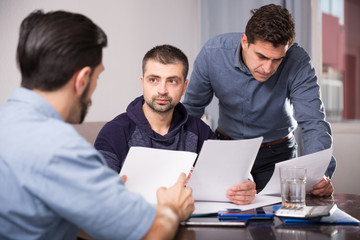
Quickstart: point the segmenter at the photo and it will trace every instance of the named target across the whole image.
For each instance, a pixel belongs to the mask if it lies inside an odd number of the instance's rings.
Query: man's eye
[[[148,80],[151,82],[156,82],[156,78],[152,78]]]

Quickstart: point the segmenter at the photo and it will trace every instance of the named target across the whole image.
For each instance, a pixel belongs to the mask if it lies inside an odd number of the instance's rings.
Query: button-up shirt
[[[331,129],[329,123],[325,121],[325,116],[323,104],[320,98],[320,91],[314,69],[310,62],[310,58],[306,51],[295,43],[287,52],[285,57],[275,73],[266,82],[259,82],[252,75],[250,71],[241,59],[241,33],[226,33],[209,40],[204,46],[195,60],[193,70],[183,103],[190,115],[201,117],[205,108],[211,101],[214,94],[219,100],[219,116],[218,125],[221,130],[234,139],[244,139],[264,136],[264,142],[269,142],[283,138],[300,126],[304,145],[304,153],[307,154],[330,148],[332,144]],[[333,157],[326,175],[331,176],[336,166],[335,160]]]
[[[155,207],[146,202],[140,195],[127,191],[116,172],[107,167],[103,158],[85,139],[81,137],[71,125],[64,122],[61,116],[50,103],[35,92],[22,88],[18,88],[13,93],[7,103],[0,106],[0,239],[75,239],[79,228],[99,239],[139,239],[148,231],[155,217],[156,211]]]

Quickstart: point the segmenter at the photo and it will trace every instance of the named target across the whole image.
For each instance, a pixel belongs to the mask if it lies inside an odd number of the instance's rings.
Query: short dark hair
[[[179,49],[173,46],[169,45],[161,45],[153,48],[146,53],[143,59],[142,64],[142,68],[143,74],[144,76],[147,61],[150,59],[154,60],[163,64],[167,64],[182,63],[183,67],[183,73],[182,71],[184,78],[185,81],[188,73],[189,66],[188,59],[184,53]]]
[[[245,33],[249,44],[255,43],[255,41],[259,40],[273,43],[274,48],[280,45],[287,45],[291,46],[295,40],[295,26],[294,21],[291,15],[287,9],[281,6],[273,4],[263,6],[258,9],[250,10],[253,15],[250,19],[247,24]]]
[[[28,15],[22,22],[20,28],[19,40],[17,50],[17,61],[21,72],[22,78],[21,85],[26,88],[31,89],[37,89],[45,91],[53,91],[58,89],[65,85],[77,71],[84,67],[89,66],[93,69],[102,62],[102,48],[107,45],[107,36],[101,29],[88,18],[80,14],[61,11],[56,11],[45,13],[40,10],[36,10]]]

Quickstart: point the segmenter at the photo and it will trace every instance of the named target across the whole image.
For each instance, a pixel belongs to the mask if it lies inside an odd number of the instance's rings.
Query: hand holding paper
[[[287,166],[305,167],[307,170],[306,191],[310,192],[315,184],[316,184],[322,179],[327,168],[330,162],[332,155],[332,148],[328,149],[296,158],[288,160],[275,164],[275,168],[272,176],[270,180],[265,187],[259,194],[280,194],[281,190],[280,189],[280,179],[279,168],[282,167]]]
[[[186,177],[184,173],[181,173],[176,184],[171,187],[167,189],[165,187],[161,187],[157,192],[158,204],[168,206],[174,211],[175,211],[181,221],[186,220],[194,210],[194,199],[192,196],[192,192],[190,188],[186,188],[185,185]]]
[[[240,184],[233,185],[226,193],[226,197],[232,202],[236,204],[243,205],[252,203],[254,199],[256,193],[255,184],[253,181],[248,180]]]
[[[323,196],[330,196],[333,194],[334,190],[333,186],[330,179],[325,176],[318,182],[318,183],[314,185],[312,191],[311,189],[311,194],[322,197]]]

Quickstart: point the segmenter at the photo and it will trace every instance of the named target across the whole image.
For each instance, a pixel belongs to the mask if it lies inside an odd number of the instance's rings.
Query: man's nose
[[[160,95],[164,95],[168,93],[167,88],[166,82],[161,82],[158,87],[158,92]]]
[[[268,59],[270,60],[265,61],[265,62],[262,67],[263,67],[264,73],[267,74],[271,72],[272,66],[272,60]]]

